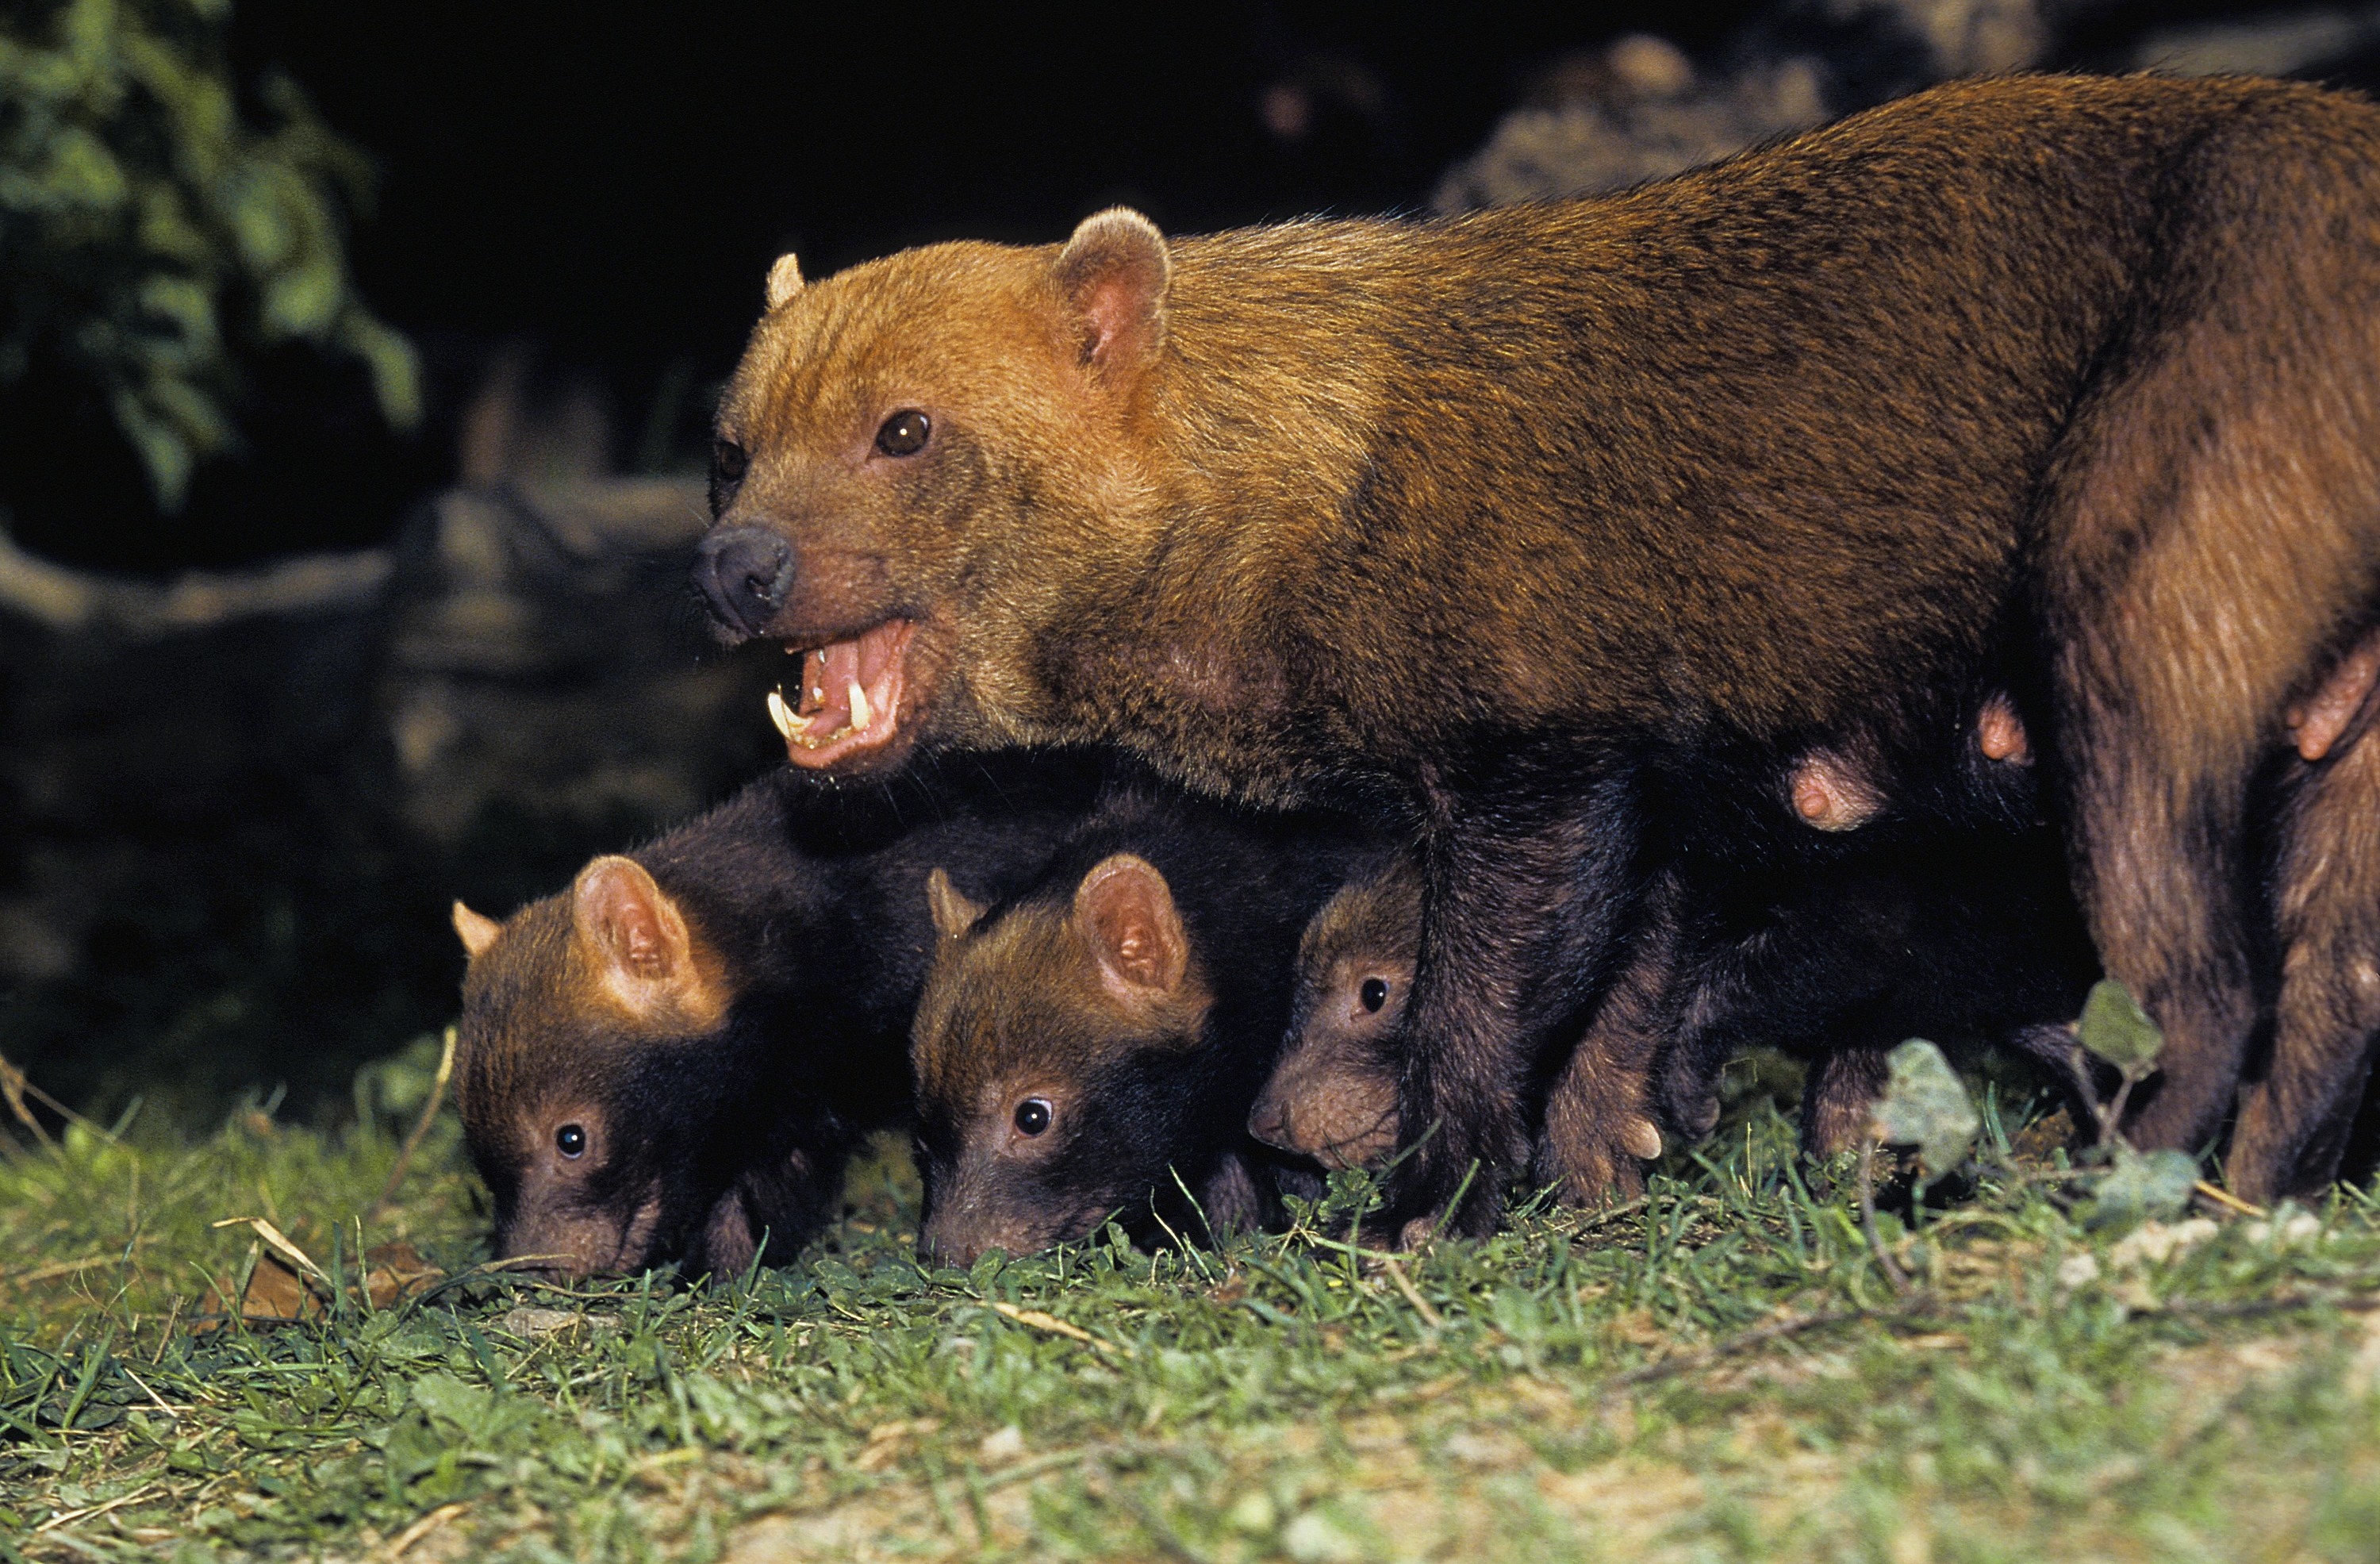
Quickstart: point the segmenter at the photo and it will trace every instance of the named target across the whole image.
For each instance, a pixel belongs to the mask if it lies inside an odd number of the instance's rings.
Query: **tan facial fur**
[[[1397,1140],[1397,1061],[1391,1048],[1412,983],[1420,935],[1420,885],[1414,865],[1401,859],[1376,877],[1344,887],[1318,913],[1302,936],[1291,1032],[1283,1056],[1249,1117],[1250,1134],[1270,1145],[1312,1158],[1326,1168],[1362,1166],[1391,1152]]]
[[[1122,1202],[1148,1192],[1101,1179],[1099,1164],[1121,1129],[1099,1096],[1101,1085],[1144,1051],[1176,1054],[1197,1045],[1209,999],[1160,874],[1140,860],[1121,853],[1091,868],[1068,902],[1029,901],[978,927],[981,910],[965,902],[939,873],[929,885],[942,943],[917,1013],[912,1053],[927,1142],[938,1152],[920,1253],[963,1265],[990,1247],[1023,1254],[1086,1235]]]
[[[630,859],[607,856],[589,863],[568,892],[530,904],[501,924],[456,903],[453,920],[469,958],[457,1045],[455,1094],[473,1155],[500,1196],[499,1257],[549,1257],[547,1268],[571,1275],[609,1273],[642,1265],[659,1212],[659,1192],[615,1167],[623,1129],[609,1122],[613,1089],[633,1049],[717,1026],[732,996],[718,962],[674,901]]]

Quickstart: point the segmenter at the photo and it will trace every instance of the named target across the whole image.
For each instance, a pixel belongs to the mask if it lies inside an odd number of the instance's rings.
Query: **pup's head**
[[[1249,1133],[1276,1148],[1312,1158],[1327,1168],[1356,1167],[1393,1151],[1400,1128],[1397,1103],[1399,1062],[1392,1048],[1412,985],[1420,938],[1421,894],[1418,874],[1409,860],[1398,859],[1375,878],[1351,884],[1337,893],[1310,922],[1301,940],[1292,1022],[1285,1053],[1248,1118]]]
[[[456,903],[453,922],[469,955],[458,1034],[455,1090],[471,1155],[495,1201],[497,1257],[542,1260],[542,1267],[564,1275],[620,1274],[681,1256],[698,1269],[731,1271],[749,1263],[756,1240],[735,1176],[761,1127],[749,1112],[749,1073],[722,1042],[732,994],[728,973],[685,911],[635,860],[609,855],[590,861],[566,893],[529,904],[502,924]]]
[[[903,252],[806,286],[793,256],[781,258],[768,278],[768,309],[720,405],[710,497],[716,524],[700,547],[695,579],[724,636],[772,639],[802,657],[801,678],[770,704],[796,767],[856,769],[894,764],[927,731],[983,739],[1020,736],[992,724],[1029,722],[1038,700],[1033,632],[1076,593],[1071,575],[1123,544],[1122,523],[1147,481],[1133,424],[1165,342],[1170,253],[1160,233],[1139,214],[1117,208],[1087,220],[1062,250],[955,243]]]
[[[920,1254],[965,1265],[991,1247],[1016,1256],[1087,1235],[1112,1213],[1146,1223],[1153,1192],[1171,1190],[1174,1167],[1195,1180],[1219,1139],[1206,1109],[1204,1026],[1212,1000],[1165,877],[1143,859],[1123,852],[1098,862],[1067,894],[1026,898],[988,916],[936,871],[927,887],[941,943],[917,1014],[912,1042],[927,1200]]]

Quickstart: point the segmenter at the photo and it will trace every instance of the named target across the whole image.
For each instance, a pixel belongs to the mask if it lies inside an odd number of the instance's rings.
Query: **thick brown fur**
[[[1905,826],[1869,836],[1861,852],[1764,876],[1730,875],[1723,896],[1693,883],[1711,866],[1680,862],[1649,888],[1633,959],[1553,1076],[1546,1095],[1536,1178],[1572,1202],[1642,1193],[1643,1169],[1670,1142],[1706,1135],[1718,1117],[1718,1073],[1726,1062],[1756,1046],[1781,1049],[1808,1062],[1801,1135],[1806,1150],[1821,1158],[1869,1137],[1891,1045],[1921,1034],[1964,1057],[2001,1044],[2032,1059],[2086,1119],[2068,1027],[2097,970],[2052,836],[2045,827],[1944,833]],[[1249,1120],[1258,1139],[1334,1167],[1378,1161],[1395,1148],[1397,1060],[1387,1048],[1419,938],[1418,878],[1402,862],[1376,879],[1349,886],[1323,909],[1305,938],[1289,1047]],[[1386,986],[1381,1013],[1368,1015],[1356,996],[1367,977]]]
[[[2325,1002],[2284,1008],[2271,1057],[2322,1063],[2320,1086],[2272,1094],[2273,1125],[2238,1147],[2231,1177],[2259,1197],[2321,1175],[2307,1149],[2371,1045],[2339,999],[2380,924],[2368,900],[2278,889],[2304,923],[2275,917],[2248,859],[2255,780],[2286,739],[2285,719],[2371,619],[2380,538],[2380,116],[2355,99],[2285,83],[2014,79],[1952,85],[1667,182],[1607,198],[1425,222],[1304,223],[1170,243],[1129,213],[1092,219],[1063,250],[949,244],[888,257],[785,295],[762,324],[721,407],[720,540],[774,539],[774,554],[713,593],[739,630],[815,646],[911,623],[899,710],[847,764],[892,765],[917,746],[1114,740],[1201,789],[1277,804],[1351,791],[1400,803],[1425,840],[1425,938],[1404,1048],[1402,1209],[1434,1210],[1482,1163],[1462,1227],[1492,1221],[1498,1180],[1527,1164],[1526,1103],[1548,1045],[1592,1011],[1621,969],[1645,883],[1670,850],[1754,865],[1815,850],[1780,801],[1792,758],[1822,751],[1878,779],[1900,813],[1959,824],[1967,720],[1985,690],[2010,689],[2050,718],[2036,734],[2095,935],[2172,1038],[2164,1077],[2132,1124],[2144,1144],[2201,1146],[2235,1100],[2275,971],[2300,970]],[[2319,882],[2347,838],[2320,790],[2284,816],[2277,861]],[[886,443],[905,409],[931,420],[924,444]]]

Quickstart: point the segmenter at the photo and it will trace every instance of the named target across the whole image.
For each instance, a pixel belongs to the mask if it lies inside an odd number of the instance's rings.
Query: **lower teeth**
[[[814,750],[833,739],[840,739],[857,731],[862,725],[847,715],[843,729],[824,739],[811,732],[813,718],[800,714],[783,696],[783,687],[771,689],[767,698],[767,709],[773,727],[785,740]],[[855,685],[855,705],[863,701]]]

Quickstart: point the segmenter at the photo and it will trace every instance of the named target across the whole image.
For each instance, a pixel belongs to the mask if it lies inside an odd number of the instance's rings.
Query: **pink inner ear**
[[[639,903],[624,910],[619,926],[619,939],[626,962],[642,976],[656,977],[665,974],[669,965],[669,955],[659,922],[650,907]]]
[[[657,892],[641,872],[627,864],[605,864],[596,870],[582,892],[582,906],[602,947],[613,963],[640,978],[655,980],[668,976],[676,958],[662,910],[651,898]]]
[[[1127,861],[1096,869],[1082,893],[1083,910],[1103,964],[1126,983],[1143,989],[1170,989],[1180,984],[1186,963],[1186,938],[1161,875],[1145,863]]]
[[[1080,304],[1084,319],[1092,330],[1088,354],[1096,361],[1111,360],[1119,347],[1135,348],[1138,330],[1145,323],[1148,306],[1135,269],[1120,269],[1111,272],[1093,286]]]
[[[1163,987],[1160,946],[1156,929],[1136,909],[1119,908],[1102,910],[1096,924],[1109,966],[1135,984],[1146,987]]]
[[[1164,242],[1144,218],[1120,209],[1089,217],[1079,226],[1060,258],[1058,278],[1074,313],[1085,328],[1085,362],[1118,370],[1146,358],[1160,346],[1170,265]]]

